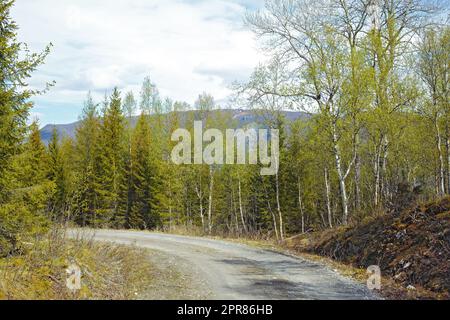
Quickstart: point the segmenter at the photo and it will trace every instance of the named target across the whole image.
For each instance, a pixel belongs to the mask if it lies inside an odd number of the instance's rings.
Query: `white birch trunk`
[[[444,162],[442,148],[442,138],[437,118],[435,121],[436,136],[436,140],[437,148],[439,159],[439,171],[438,184],[439,182],[438,189],[438,195],[443,196],[445,193],[445,180],[444,175],[445,177],[444,168]]]
[[[349,171],[351,168],[352,164],[350,164],[346,175],[343,173],[341,155],[340,149],[338,145],[338,138],[336,130],[336,124],[332,121],[332,128],[333,148],[335,159],[336,170],[338,175],[340,190],[341,201],[343,217],[343,224],[346,225],[348,224],[348,200],[347,196],[346,183],[345,181]]]
[[[284,230],[283,219],[280,202],[279,185],[279,177],[278,172],[275,177],[276,177],[276,194],[277,210],[279,217],[279,222],[280,238],[283,242],[284,238]]]
[[[241,221],[245,232],[248,233],[248,229],[244,218],[243,207],[242,200],[242,196],[241,183],[240,176],[238,179],[238,190],[239,206]]]
[[[212,167],[210,167],[210,180],[209,191],[208,210],[208,233],[211,234],[212,230],[212,205],[213,197],[214,177],[214,173]]]
[[[325,175],[325,180],[326,194],[327,214],[328,220],[328,224],[330,228],[333,228],[333,216],[331,207],[330,190],[329,177],[328,170],[326,167],[324,171]]]
[[[298,197],[299,207],[301,215],[301,222],[302,234],[306,233],[305,232],[305,219],[303,207],[303,202],[301,193],[301,189],[300,178],[298,178]]]

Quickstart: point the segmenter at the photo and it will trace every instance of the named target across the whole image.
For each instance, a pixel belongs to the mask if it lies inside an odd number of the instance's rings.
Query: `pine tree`
[[[99,132],[100,122],[97,110],[97,105],[94,103],[90,93],[88,93],[84,106],[80,124],[77,128],[76,132],[75,153],[74,158],[76,175],[75,173],[75,198],[72,209],[75,216],[75,221],[84,226],[95,224],[99,193],[97,184],[99,173]]]
[[[124,216],[125,223],[124,227],[131,228],[130,221],[131,208],[134,196],[133,179],[133,170],[134,166],[132,157],[133,149],[132,137],[133,133],[132,122],[132,117],[136,109],[137,103],[132,92],[131,91],[126,94],[123,104],[123,111],[127,118],[125,130],[127,149],[124,159],[122,179],[123,179],[120,190],[120,198],[119,211],[121,216]]]
[[[54,183],[56,188],[55,193],[50,200],[49,209],[52,213],[54,219],[61,219],[64,215],[65,207],[68,203],[69,183],[67,173],[68,169],[64,160],[59,139],[59,136],[56,128],[54,126],[51,139],[48,145],[49,168],[47,178]]]
[[[109,100],[109,104],[104,111],[102,122],[99,135],[99,174],[97,181],[99,196],[99,201],[97,211],[98,216],[97,218],[99,223],[118,227],[125,225],[124,216],[120,214],[119,205],[120,190],[122,190],[124,181],[123,177],[124,171],[124,157],[126,153],[125,128],[125,121],[122,109],[120,93],[116,87]]]
[[[18,155],[15,155],[11,161],[11,173],[9,183],[10,192],[8,202],[0,204],[0,256],[14,253],[15,250],[19,250],[24,240],[35,235],[40,234],[46,231],[49,225],[47,205],[54,192],[54,184],[46,178],[48,171],[47,163],[48,159],[45,148],[40,138],[39,129],[37,123],[33,123],[31,127],[31,131],[26,142],[23,146],[23,152]]]
[[[29,99],[34,95],[40,92],[28,89],[27,80],[35,69],[43,63],[50,50],[50,45],[41,53],[37,54],[30,54],[27,50],[26,44],[22,43],[17,40],[17,33],[18,27],[15,22],[11,19],[10,11],[14,4],[15,0],[0,0],[0,7],[0,99],[0,206],[6,199],[10,184],[8,180],[12,157],[17,153],[26,133],[27,128],[26,123],[32,103]]]
[[[33,122],[30,128],[30,132],[24,145],[22,153],[14,157],[12,169],[14,179],[10,182],[14,189],[11,193],[12,197],[11,199],[14,203],[24,205],[33,215],[40,216],[48,216],[48,206],[49,200],[53,197],[55,189],[55,184],[48,179],[49,167],[49,157],[46,149],[41,139],[40,134],[39,127],[37,122]]]
[[[159,218],[154,209],[154,185],[155,169],[151,159],[151,140],[152,135],[147,116],[143,112],[138,120],[136,127],[133,133],[132,142],[132,161],[133,165],[132,170],[132,181],[131,185],[132,191],[130,210],[127,220],[127,227],[143,229],[156,227],[159,223]]]
[[[30,133],[26,142],[23,146],[23,153],[16,157],[16,180],[24,187],[29,187],[41,184],[47,178],[49,170],[49,158],[44,144],[41,139],[38,122],[34,121],[30,127]]]
[[[39,170],[41,166],[35,163],[31,156],[20,156],[28,127],[26,123],[32,103],[29,98],[41,92],[28,88],[27,80],[35,69],[43,63],[50,50],[50,46],[46,47],[42,53],[32,54],[28,51],[27,45],[18,41],[17,36],[18,25],[11,18],[10,12],[15,0],[0,0],[0,256],[10,254],[20,247],[19,236],[23,239],[32,234],[41,231],[40,227],[45,226],[45,222],[40,213],[44,206],[46,193],[45,188],[32,188],[32,182],[41,183],[40,179],[43,173]],[[22,175],[27,175],[32,169],[36,169],[37,176],[31,176],[29,181],[20,181],[16,179]],[[33,136],[29,141],[40,142],[36,139],[37,126],[33,126]],[[24,148],[26,152],[30,151],[30,143]],[[28,157],[33,162],[28,163],[24,159]],[[22,160],[25,167],[17,165]],[[35,144],[38,148],[42,151],[39,144]]]

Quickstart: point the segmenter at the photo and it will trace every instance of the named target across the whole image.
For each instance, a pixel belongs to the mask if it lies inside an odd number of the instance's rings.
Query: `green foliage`
[[[29,100],[32,96],[38,93],[38,91],[28,89],[27,80],[35,69],[43,63],[50,50],[50,46],[45,49],[42,53],[37,54],[28,52],[26,44],[22,43],[17,40],[17,26],[10,16],[10,11],[14,3],[14,0],[1,0],[0,5],[1,32],[0,35],[0,78],[0,204],[7,199],[7,194],[9,187],[9,174],[12,157],[17,154],[19,146],[23,140],[26,133],[26,123],[32,103]]]
[[[450,192],[450,110],[448,102],[449,27],[422,28],[416,13],[423,9],[420,2],[414,0],[410,6],[403,0],[386,1],[377,19],[370,19],[368,3],[355,0],[335,1],[334,16],[321,11],[318,3],[308,1],[268,0],[266,10],[249,15],[246,22],[265,43],[270,62],[257,68],[248,83],[237,86],[236,107],[250,106],[249,117],[253,117],[252,127],[280,129],[280,170],[276,176],[261,177],[259,165],[174,165],[171,161],[171,152],[176,143],[170,140],[172,132],[182,126],[192,133],[194,120],[202,120],[204,128],[229,129],[239,124],[218,107],[210,94],[202,92],[195,103],[195,111],[189,111],[189,104],[161,97],[157,87],[148,77],[144,79],[138,102],[130,91],[123,98],[117,88],[104,100],[101,110],[88,94],[74,141],[59,136],[55,130],[47,149],[40,140],[38,124],[31,124],[29,133],[25,124],[30,106],[29,99],[34,92],[26,90],[25,80],[46,55],[20,55],[24,48],[15,39],[16,26],[8,16],[12,1],[0,1],[0,15],[3,19],[0,52],[3,57],[0,76],[0,199],[3,254],[16,250],[25,235],[35,233],[29,226],[40,228],[43,216],[57,220],[71,219],[80,226],[172,230],[180,226],[212,233],[284,238],[288,235],[335,227],[361,221],[378,212],[397,212],[416,198],[431,198]],[[294,122],[284,119],[282,110],[295,108],[308,112],[308,116]],[[134,117],[138,105],[142,113],[135,124]],[[40,222],[33,226],[33,217]],[[303,7],[312,8],[306,14]]]
[[[0,207],[0,257],[2,257],[19,252],[22,248],[25,242],[30,240],[33,236],[41,234],[45,232],[49,226],[48,221],[42,216],[36,216],[33,208],[28,208],[24,205],[11,203]],[[41,195],[46,190],[33,190],[33,194],[35,192]],[[36,198],[36,193],[31,196]]]
[[[153,192],[152,188],[154,177],[154,168],[151,162],[151,141],[152,137],[147,117],[142,113],[138,120],[137,125],[132,135],[131,150],[130,158],[131,156],[130,167],[127,176],[129,180],[129,184],[126,190],[126,211],[124,227],[139,229],[151,228],[156,226],[157,220],[152,215],[152,200]]]
[[[88,94],[84,106],[80,124],[77,129],[76,134],[76,138],[74,150],[74,160],[75,166],[74,170],[75,174],[75,186],[73,206],[73,214],[76,222],[83,226],[92,225],[96,219],[96,212],[98,195],[97,186],[99,171],[99,134],[100,120],[97,111],[97,105],[94,103],[90,94]]]
[[[99,162],[98,167],[99,172],[97,176],[96,187],[98,194],[98,206],[96,211],[97,219],[96,223],[106,223],[115,226],[122,226],[124,223],[124,218],[119,211],[119,201],[123,170],[123,158],[126,151],[125,136],[125,120],[122,111],[120,92],[115,88],[109,100],[109,104],[103,112],[102,120],[99,133],[98,158]]]
[[[33,123],[30,128],[30,133],[27,138],[28,127],[26,123],[32,103],[29,99],[40,92],[28,89],[27,80],[35,69],[44,62],[45,58],[49,52],[50,46],[41,53],[30,53],[26,45],[17,40],[17,26],[10,16],[10,11],[15,2],[10,0],[0,0],[0,141],[0,257],[19,251],[29,237],[45,230],[47,223],[44,217],[48,199],[53,193],[54,185],[46,179],[48,158],[45,148],[40,139],[39,129],[37,123]]]
[[[47,179],[55,184],[55,193],[51,198],[48,205],[48,210],[51,212],[53,220],[61,221],[66,218],[66,212],[69,210],[74,186],[73,168],[74,148],[72,140],[68,138],[60,139],[55,128],[48,146],[48,160],[49,165]]]

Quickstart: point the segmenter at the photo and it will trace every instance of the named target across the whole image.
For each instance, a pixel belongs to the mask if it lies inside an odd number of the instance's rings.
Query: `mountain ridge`
[[[238,123],[237,127],[241,128],[251,123],[260,121],[262,117],[261,114],[261,110],[228,109],[212,110],[212,112],[229,114],[234,121],[235,119]],[[66,124],[48,124],[40,130],[42,140],[46,145],[50,141],[54,127],[57,130],[59,137],[64,137],[75,138],[76,130],[81,121],[77,121]],[[300,119],[306,119],[310,117],[308,113],[297,111],[281,111],[281,114],[290,122]],[[188,119],[187,115],[195,115],[200,112],[197,110],[190,110],[188,111],[173,111],[181,114],[181,121]],[[133,116],[130,121],[133,128],[134,127],[139,116]]]

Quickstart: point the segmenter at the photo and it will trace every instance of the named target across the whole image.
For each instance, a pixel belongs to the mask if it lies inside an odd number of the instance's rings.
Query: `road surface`
[[[272,300],[281,299],[374,299],[378,298],[363,285],[342,276],[325,266],[318,263],[272,251],[229,242],[200,238],[144,232],[126,231],[98,230],[93,232],[94,240],[109,241],[122,244],[130,244],[149,249],[157,255],[151,255],[152,263],[162,269],[170,270],[180,274],[173,290],[179,294],[167,294],[167,290],[163,288],[147,298],[156,299],[174,298],[183,299],[257,300],[264,299]]]

